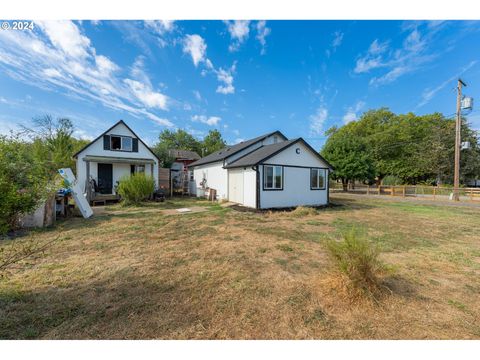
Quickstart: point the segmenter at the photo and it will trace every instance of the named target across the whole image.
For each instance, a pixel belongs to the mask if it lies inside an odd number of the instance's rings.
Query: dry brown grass
[[[291,212],[248,213],[196,201],[173,202],[131,209],[127,213],[113,206],[93,220],[74,219],[58,225],[57,229],[33,233],[41,242],[60,237],[42,256],[25,260],[0,282],[0,338],[123,339],[128,338],[201,339],[364,339],[405,338],[452,339],[479,338],[480,248],[478,241],[480,210],[388,203],[378,200],[352,200],[333,197],[333,201],[343,205],[293,217]],[[368,236],[383,247],[382,260],[396,267],[395,276],[386,276],[380,280],[393,291],[376,301],[352,292],[347,282],[335,272],[325,250],[325,242],[352,226],[363,229]],[[157,210],[186,206],[208,206],[208,211],[195,214],[169,215]]]

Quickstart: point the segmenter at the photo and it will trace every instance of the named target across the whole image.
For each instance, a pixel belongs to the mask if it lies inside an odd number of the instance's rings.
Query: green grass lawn
[[[23,244],[42,244],[54,240],[45,250],[9,267],[0,281],[0,339],[78,339],[170,338],[177,339],[255,338],[278,339],[314,338],[319,339],[381,339],[385,338],[454,339],[480,338],[480,242],[480,208],[448,207],[331,195],[335,206],[312,212],[241,212],[202,200],[180,198],[138,207],[109,206],[97,216],[88,220],[77,218],[58,223],[54,229],[34,231],[20,238],[0,242],[0,258]],[[392,291],[378,302],[350,297],[347,286],[339,276],[325,250],[326,240],[338,238],[352,227],[383,247],[382,260],[395,270],[381,281]],[[175,215],[161,211],[184,207],[207,207],[205,212]]]

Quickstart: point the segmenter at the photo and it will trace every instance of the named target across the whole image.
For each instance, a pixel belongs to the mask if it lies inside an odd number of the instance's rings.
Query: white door
[[[229,201],[242,204],[244,199],[243,188],[244,181],[243,178],[243,170],[229,170]]]

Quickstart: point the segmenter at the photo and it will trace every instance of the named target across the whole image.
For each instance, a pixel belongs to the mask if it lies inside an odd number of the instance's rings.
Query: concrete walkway
[[[480,200],[476,201],[462,201],[456,202],[449,200],[439,200],[427,199],[424,197],[404,197],[398,196],[363,194],[358,194],[339,192],[330,193],[330,200],[341,199],[347,199],[351,198],[360,199],[364,198],[373,199],[377,199],[385,201],[400,202],[411,202],[420,204],[425,205],[463,207],[467,207],[480,208]]]

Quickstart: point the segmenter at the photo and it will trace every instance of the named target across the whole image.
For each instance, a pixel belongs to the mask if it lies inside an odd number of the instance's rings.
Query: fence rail
[[[375,195],[407,197],[414,197],[438,200],[451,200],[455,191],[458,191],[460,201],[476,201],[480,202],[480,188],[465,188],[443,187],[408,185],[404,185],[390,186],[386,185],[376,186],[361,185],[355,184],[353,187],[350,183],[347,188],[347,192],[356,194]],[[343,192],[344,190],[342,184],[338,183],[335,183],[330,186],[331,192]]]

